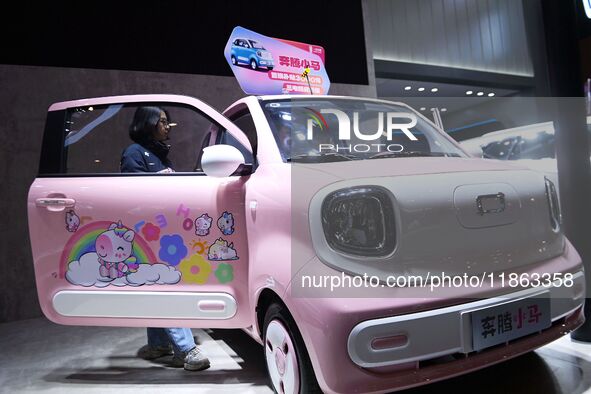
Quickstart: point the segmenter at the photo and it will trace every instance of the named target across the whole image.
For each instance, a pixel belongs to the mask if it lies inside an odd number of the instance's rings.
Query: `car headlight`
[[[395,237],[394,212],[389,192],[385,188],[374,186],[359,186],[336,191],[328,195],[322,203],[322,224],[325,237],[330,247],[337,251],[359,256],[386,256],[393,253],[396,241]]]
[[[548,202],[549,209],[550,215],[550,220],[553,231],[559,232],[561,227],[561,213],[560,209],[559,200],[556,188],[552,181],[545,177],[546,195]]]
[[[258,57],[262,57],[262,55],[261,51],[257,51],[256,53]]]

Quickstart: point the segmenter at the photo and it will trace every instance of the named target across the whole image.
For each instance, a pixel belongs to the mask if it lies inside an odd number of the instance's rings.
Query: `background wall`
[[[145,72],[6,65],[0,65],[0,149],[0,174],[2,181],[0,192],[0,275],[3,283],[0,287],[0,322],[41,316],[34,280],[33,264],[28,236],[26,202],[28,190],[37,173],[42,138],[47,108],[55,102],[91,97],[125,94],[156,93],[170,93],[187,95],[199,98],[221,111],[244,94],[233,77]],[[332,84],[330,94],[366,96],[375,96],[375,86]]]
[[[483,71],[496,73],[532,77],[534,72],[528,48],[522,0],[451,0],[441,1],[419,0],[368,0],[369,14],[374,23],[370,25],[374,39],[373,46],[375,59]]]
[[[0,64],[8,64],[183,73],[204,75],[233,76],[223,55],[223,51],[233,29],[240,26],[270,37],[281,38],[324,46],[326,53],[325,66],[332,82],[368,85],[362,4],[360,0],[346,2],[346,7],[340,0],[325,0],[312,5],[268,0],[217,0],[213,2],[194,0],[151,0],[133,1],[105,0],[81,3],[73,0],[43,2],[22,0],[12,4],[11,17],[0,25],[0,36],[10,36],[18,44],[0,53]]]

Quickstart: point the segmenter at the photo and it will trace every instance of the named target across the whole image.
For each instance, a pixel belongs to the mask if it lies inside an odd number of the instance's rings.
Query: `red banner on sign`
[[[288,40],[276,38],[275,39],[296,47],[317,55],[321,58],[322,62],[325,63],[325,51],[323,47],[316,45],[308,44],[295,41]]]

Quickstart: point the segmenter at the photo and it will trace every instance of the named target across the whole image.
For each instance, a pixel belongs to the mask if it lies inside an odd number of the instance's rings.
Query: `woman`
[[[121,172],[174,172],[171,161],[167,158],[171,146],[165,143],[169,138],[169,133],[171,129],[170,117],[167,111],[159,107],[153,106],[144,106],[137,109],[129,129],[129,136],[135,142],[123,151],[120,164]],[[187,328],[147,328],[148,344],[143,346],[138,352],[138,356],[144,359],[152,360],[173,353],[172,366],[183,367],[187,370],[200,370],[209,368],[210,364],[209,360],[196,346],[191,330]]]
[[[165,143],[169,138],[169,134],[171,127],[169,115],[167,111],[159,107],[153,106],[145,106],[137,109],[129,129],[129,136],[135,143],[129,146],[123,151],[121,161],[121,172],[174,172],[172,165],[168,155],[171,146]]]

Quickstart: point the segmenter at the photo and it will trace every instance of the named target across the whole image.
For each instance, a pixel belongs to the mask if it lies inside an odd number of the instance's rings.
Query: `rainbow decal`
[[[77,232],[70,238],[65,247],[60,258],[59,277],[64,279],[68,264],[72,261],[79,260],[81,256],[87,253],[95,252],[95,242],[97,237],[103,232],[107,231],[110,225],[115,222],[107,221],[97,221],[79,228]],[[133,244],[133,254],[140,264],[153,264],[159,262],[147,242],[137,233],[135,233]]]
[[[324,117],[319,112],[312,109],[308,107],[303,107],[310,112],[309,115],[316,123],[320,128],[323,131],[325,127],[328,129],[328,125]]]

